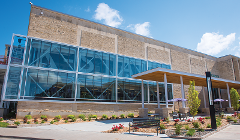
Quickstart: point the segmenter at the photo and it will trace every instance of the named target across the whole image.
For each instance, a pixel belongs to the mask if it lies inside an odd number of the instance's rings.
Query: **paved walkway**
[[[231,125],[226,128],[206,138],[205,140],[217,140],[215,139],[222,140],[240,140],[240,125]]]

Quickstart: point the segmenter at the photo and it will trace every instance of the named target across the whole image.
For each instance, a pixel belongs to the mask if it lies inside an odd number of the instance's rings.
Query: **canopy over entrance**
[[[172,83],[181,84],[180,76],[181,77],[182,75],[183,84],[185,85],[189,85],[189,81],[190,81],[194,80],[196,86],[202,86],[206,87],[207,86],[206,81],[206,77],[205,75],[201,75],[183,72],[172,70],[161,68],[157,68],[150,70],[140,73],[133,75],[132,74],[132,78],[136,79],[149,80],[153,81],[164,82],[164,74],[166,74],[167,80],[168,83]],[[216,88],[227,89],[226,83],[229,87],[230,88],[240,89],[240,82],[236,81],[228,80],[225,79],[212,77],[212,88]]]

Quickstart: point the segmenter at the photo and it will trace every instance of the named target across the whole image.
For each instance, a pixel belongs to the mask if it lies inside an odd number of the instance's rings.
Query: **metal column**
[[[167,84],[167,80],[166,73],[164,73],[164,78],[165,92],[165,96],[166,104],[166,108],[168,108],[168,97]]]

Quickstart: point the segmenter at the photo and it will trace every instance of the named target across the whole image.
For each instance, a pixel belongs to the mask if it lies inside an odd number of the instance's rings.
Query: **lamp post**
[[[211,125],[212,129],[217,129],[216,123],[215,112],[213,97],[212,90],[211,74],[210,72],[206,72],[206,80],[208,93],[209,101],[210,116],[211,118]]]

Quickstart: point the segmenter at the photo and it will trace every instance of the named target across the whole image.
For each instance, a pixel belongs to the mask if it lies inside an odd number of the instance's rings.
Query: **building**
[[[101,115],[102,114],[113,115],[127,114],[131,112],[137,114],[140,107],[141,109],[142,91],[142,80],[132,79],[132,75],[156,68],[162,68],[201,75],[205,75],[205,71],[211,71],[213,76],[232,81],[240,81],[239,58],[231,55],[218,58],[183,48],[167,43],[100,24],[33,5],[31,5],[31,10],[29,19],[28,36],[14,34],[9,52],[9,62],[7,66],[5,82],[2,89],[2,101],[6,103],[10,101],[17,102],[17,117],[21,118],[27,114],[55,116],[60,115],[88,113]],[[159,85],[159,97],[161,108],[166,105],[165,90],[167,93],[167,99],[178,98],[182,97],[180,84],[167,83],[167,90],[162,82],[150,81],[143,80],[143,86],[145,107],[152,112],[157,106],[157,85]],[[198,86],[197,89],[200,93],[199,97],[202,99],[201,108],[205,108],[204,101],[208,102],[206,89]],[[228,99],[228,97],[226,89],[214,89],[214,98],[219,98]],[[223,102],[222,107],[229,107],[227,102]],[[186,97],[188,86],[184,85]],[[171,101],[168,107],[173,109],[173,104]],[[179,108],[178,104],[174,104],[176,109]],[[206,99],[203,95],[203,90],[206,95]]]

